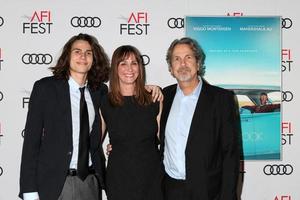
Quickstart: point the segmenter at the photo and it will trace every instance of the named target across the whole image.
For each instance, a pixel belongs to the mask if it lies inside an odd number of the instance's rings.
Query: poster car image
[[[273,86],[263,86],[221,85],[221,87],[231,90],[236,94],[239,105],[239,109],[241,122],[242,136],[242,143],[243,159],[248,160],[267,160],[280,159],[281,144],[280,129],[280,125],[281,117],[280,113],[281,92],[279,87]],[[266,102],[262,105],[262,100],[265,96],[267,97]]]

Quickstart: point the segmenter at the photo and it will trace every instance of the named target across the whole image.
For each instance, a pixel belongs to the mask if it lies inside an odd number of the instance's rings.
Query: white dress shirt
[[[164,159],[163,161],[165,168],[166,173],[171,177],[175,179],[185,180],[186,176],[185,159],[185,151],[191,123],[197,102],[201,91],[202,85],[202,80],[200,80],[197,86],[194,90],[190,95],[185,95],[182,91],[178,85],[177,89],[168,118],[165,131],[165,140]]]

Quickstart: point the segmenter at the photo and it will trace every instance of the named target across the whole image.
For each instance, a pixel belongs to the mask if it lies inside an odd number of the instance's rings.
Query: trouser
[[[72,176],[68,175],[64,184],[63,189],[58,199],[59,200],[102,200],[102,195],[101,190],[99,187],[98,181],[95,175],[94,174],[89,174],[83,182],[78,176]]]
[[[185,180],[181,180],[175,179],[171,177],[165,173],[164,181],[163,181],[164,199],[167,200],[186,200],[190,199],[190,197]]]

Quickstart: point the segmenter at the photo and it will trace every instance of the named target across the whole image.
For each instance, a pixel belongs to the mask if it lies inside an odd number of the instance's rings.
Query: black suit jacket
[[[54,78],[55,77],[47,77],[35,82],[30,99],[27,117],[22,155],[20,179],[20,192],[19,196],[22,198],[23,193],[30,192],[38,192],[39,196],[41,200],[51,200],[58,199],[64,184],[71,159],[73,150],[72,133],[72,126],[70,96],[68,81]],[[95,112],[95,120],[90,135],[90,142],[91,146],[90,151],[92,162],[101,186],[104,185],[105,158],[103,153],[100,130],[99,107],[101,96],[107,92],[106,84],[102,84],[99,90],[90,92],[94,104]]]
[[[236,189],[239,171],[238,124],[238,114],[236,111],[233,93],[226,90],[208,84],[207,82],[203,81],[202,89],[193,115],[185,152],[186,160],[186,177],[187,185],[190,195],[193,200],[237,200]],[[161,150],[163,158],[164,147],[165,130],[168,117],[176,92],[177,84],[163,88],[164,99],[160,130]]]

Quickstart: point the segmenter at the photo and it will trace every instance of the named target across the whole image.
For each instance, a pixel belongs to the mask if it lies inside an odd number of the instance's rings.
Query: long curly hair
[[[72,46],[76,41],[80,40],[87,41],[90,45],[92,49],[93,55],[93,62],[90,70],[87,75],[88,84],[91,89],[95,90],[99,87],[101,83],[108,81],[109,75],[109,59],[103,48],[95,37],[88,34],[79,33],[81,34],[76,35],[69,39],[69,41],[63,46],[62,52],[55,66],[49,68],[52,72],[55,77],[59,79],[64,79],[68,80],[70,75],[70,64],[71,50]]]

